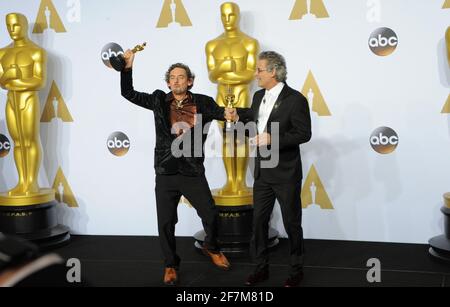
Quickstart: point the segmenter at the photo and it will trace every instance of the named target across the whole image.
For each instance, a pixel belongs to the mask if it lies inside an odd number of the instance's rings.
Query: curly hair
[[[165,79],[166,83],[169,83],[170,78],[170,74],[173,69],[178,68],[184,69],[186,73],[188,80],[192,80],[192,85],[188,86],[188,90],[189,90],[193,87],[193,83],[195,78],[195,74],[190,70],[189,66],[186,65],[182,63],[174,63],[176,64],[172,64],[168,69],[165,74]]]

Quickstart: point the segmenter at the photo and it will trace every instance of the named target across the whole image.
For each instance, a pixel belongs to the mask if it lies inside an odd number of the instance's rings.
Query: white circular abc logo
[[[399,142],[399,138],[396,132],[392,129],[388,127],[379,127],[372,133],[370,139],[370,143],[373,149],[377,152],[381,154],[388,154],[393,152],[397,147]]]
[[[101,54],[101,57],[103,62],[107,67],[112,68],[112,67],[109,60],[111,56],[117,56],[120,54],[124,54],[124,52],[121,46],[115,43],[109,43],[103,47]]]
[[[9,140],[5,135],[1,134],[0,135],[0,158],[7,156],[11,148],[11,144]]]
[[[374,31],[370,36],[369,41],[369,47],[373,53],[379,56],[388,56],[394,52],[398,44],[398,38],[395,32],[389,28],[382,27],[384,28],[379,28]]]
[[[114,132],[108,137],[107,144],[108,149],[113,155],[118,156],[123,156],[128,153],[128,152],[130,148],[130,141],[128,137],[124,133],[120,132]]]

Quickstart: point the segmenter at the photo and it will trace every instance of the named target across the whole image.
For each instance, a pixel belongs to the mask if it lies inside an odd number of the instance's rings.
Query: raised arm
[[[133,85],[132,70],[134,59],[134,54],[131,50],[127,50],[124,55],[124,58],[127,63],[125,69],[121,73],[121,94],[124,98],[133,103],[137,105],[147,109],[154,110],[156,99],[155,95],[141,92],[135,91]]]

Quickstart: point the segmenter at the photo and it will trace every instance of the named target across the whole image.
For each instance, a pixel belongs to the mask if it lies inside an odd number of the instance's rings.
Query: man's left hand
[[[271,136],[269,133],[263,132],[265,133],[259,134],[254,138],[254,139],[252,143],[257,146],[266,146],[271,144]]]

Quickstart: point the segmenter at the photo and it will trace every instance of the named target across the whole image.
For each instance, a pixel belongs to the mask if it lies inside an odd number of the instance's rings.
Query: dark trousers
[[[290,253],[289,257],[291,270],[291,274],[295,274],[303,269],[303,233],[301,225],[302,210],[300,194],[301,188],[301,182],[297,183],[269,184],[262,179],[257,179],[254,184],[253,189],[254,197],[253,232],[250,249],[255,261],[257,265],[256,270],[260,270],[268,267],[269,262],[268,243],[268,234],[270,217],[274,207],[276,198],[280,204],[283,222],[289,241]]]
[[[201,218],[206,235],[204,246],[214,252],[218,252],[217,239],[217,223],[218,211],[211,194],[210,188],[204,175],[196,176],[185,176],[179,174],[175,175],[157,175],[155,188],[158,220],[158,228],[161,247],[164,255],[166,267],[178,267],[180,263],[180,259],[176,252],[175,229],[175,225],[178,221],[177,212],[177,207],[182,195],[188,200],[195,209],[199,217]]]

